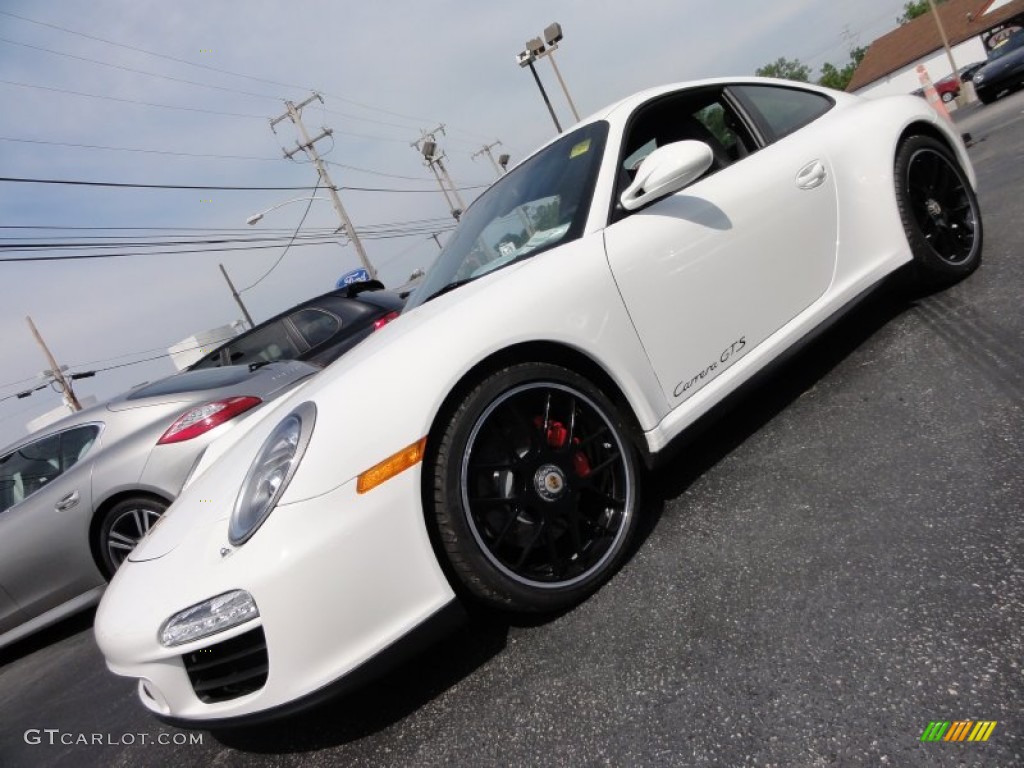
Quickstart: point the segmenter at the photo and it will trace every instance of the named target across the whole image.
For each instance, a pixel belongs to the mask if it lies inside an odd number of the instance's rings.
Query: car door
[[[23,623],[26,619],[20,611],[17,604],[0,584],[0,635],[1,635]]]
[[[823,143],[796,135],[783,136],[786,126],[780,122],[776,131],[745,95],[734,97],[724,90],[706,88],[676,93],[639,108],[626,129],[620,157],[620,194],[644,154],[665,143],[691,138],[711,144],[715,158],[711,171],[691,185],[632,214],[616,213],[605,232],[606,255],[624,301],[670,405],[681,404],[819,298],[829,286],[835,269],[837,230],[836,189]],[[831,107],[831,99],[814,92],[779,87],[777,97],[810,121]]]
[[[99,424],[88,424],[46,436],[23,446],[0,460],[0,482],[11,489],[6,499],[12,504],[0,512],[0,584],[18,606],[27,621],[103,583],[103,578],[96,566],[89,546],[89,527],[91,514],[91,462],[79,462],[92,449],[100,430]]]

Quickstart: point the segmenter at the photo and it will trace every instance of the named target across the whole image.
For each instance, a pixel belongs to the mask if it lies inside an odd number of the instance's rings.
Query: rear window
[[[341,329],[342,320],[333,314],[319,309],[307,308],[294,313],[290,317],[293,324],[310,348],[315,347],[327,341]]]

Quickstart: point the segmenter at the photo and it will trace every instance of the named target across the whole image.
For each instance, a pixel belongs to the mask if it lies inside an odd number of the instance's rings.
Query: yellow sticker
[[[576,144],[571,150],[570,155],[570,159],[574,158],[585,153],[589,150],[591,143],[591,139],[587,139]]]

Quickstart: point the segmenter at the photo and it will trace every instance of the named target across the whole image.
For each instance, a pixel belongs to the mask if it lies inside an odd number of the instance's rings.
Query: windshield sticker
[[[578,143],[572,147],[569,157],[571,159],[586,153],[590,149],[591,143],[591,139],[588,138]]]

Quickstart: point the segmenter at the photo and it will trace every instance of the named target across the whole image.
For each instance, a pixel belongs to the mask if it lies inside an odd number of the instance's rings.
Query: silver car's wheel
[[[136,497],[123,500],[112,506],[105,514],[99,529],[98,547],[105,575],[109,578],[113,575],[141,539],[156,523],[162,516],[168,505],[162,501],[151,497]]]
[[[450,563],[466,587],[478,597],[497,606],[526,611],[558,610],[576,603],[596,588],[614,569],[624,553],[636,522],[637,472],[634,449],[626,437],[615,407],[588,381],[564,369],[545,364],[518,365],[492,375],[470,393],[455,414],[440,446],[435,476],[435,507],[441,535]]]

